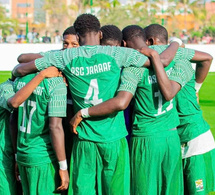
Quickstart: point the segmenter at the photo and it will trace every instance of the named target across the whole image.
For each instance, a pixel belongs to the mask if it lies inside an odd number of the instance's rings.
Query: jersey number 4
[[[86,95],[84,99],[84,103],[87,104],[97,105],[98,104],[103,102],[103,100],[98,98],[99,94],[99,91],[97,79],[92,79],[90,82],[90,84]]]
[[[31,133],[31,125],[33,113],[35,112],[36,108],[36,102],[34,101],[29,100],[25,102],[20,105],[20,107],[23,107],[23,112],[22,125],[20,127],[20,131],[25,132],[29,134]],[[27,126],[27,132],[26,129],[25,123],[26,119],[26,107],[28,106],[32,107],[31,108],[29,116],[29,118]]]

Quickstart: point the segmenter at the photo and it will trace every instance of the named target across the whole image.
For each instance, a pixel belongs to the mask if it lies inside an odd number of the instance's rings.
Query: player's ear
[[[78,43],[79,41],[79,37],[76,33],[76,37]]]
[[[123,39],[122,41],[122,46],[125,47],[126,47],[126,43]]]
[[[103,34],[102,31],[99,31],[99,36],[101,40],[103,38]]]
[[[154,45],[154,39],[152,38],[148,38],[150,39],[147,39],[146,43],[148,46],[153,45]]]
[[[79,44],[80,38],[79,33],[77,33],[76,36],[76,38]]]

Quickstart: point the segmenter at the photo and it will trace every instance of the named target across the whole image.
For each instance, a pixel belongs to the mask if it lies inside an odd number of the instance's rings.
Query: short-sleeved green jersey
[[[13,149],[10,134],[9,127],[9,123],[10,113],[12,110],[8,107],[7,102],[8,99],[14,95],[13,84],[13,82],[9,80],[7,80],[7,81],[1,84],[0,85],[0,128],[1,126],[0,133],[0,168],[6,169],[10,169],[10,171],[13,167]]]
[[[62,77],[56,77],[54,78],[44,79],[37,87],[25,102],[19,106],[18,111],[18,128],[17,151],[17,161],[24,166],[34,166],[39,165],[45,163],[49,163],[55,159],[55,153],[52,147],[51,142],[49,131],[49,117],[66,117],[66,87]],[[31,74],[24,77],[17,79],[14,84],[15,90],[16,91],[20,90],[23,87],[29,82],[31,81],[36,74]]]
[[[78,48],[74,48],[48,54],[45,54],[44,58],[38,59],[36,61],[36,67],[40,70],[46,67],[53,65],[63,70],[63,72],[67,78],[72,96],[75,112],[81,109],[95,105],[114,97],[119,86],[121,66],[127,67],[131,65],[141,67],[147,61],[147,57],[132,49],[119,47],[103,46],[82,46]],[[118,140],[127,135],[123,113],[124,112],[118,112],[104,117],[90,118],[81,122],[77,129],[79,138],[81,139],[99,142],[106,142]]]
[[[178,114],[179,114],[180,124],[178,127],[178,132],[180,137],[181,143],[184,143],[189,141],[204,133],[210,129],[210,128],[208,124],[204,119],[202,115],[202,112],[198,103],[197,100],[195,88],[195,78],[193,77],[178,93],[176,96],[176,103]]]
[[[156,75],[152,69],[145,69],[130,67],[132,68],[125,68],[122,73],[121,84],[118,91],[127,91],[135,94],[134,99],[133,123],[132,128],[132,136],[148,136],[160,132],[176,128],[179,124],[179,120],[176,108],[174,98],[170,101],[166,101],[163,96],[159,88],[157,81]],[[180,62],[178,59],[177,63],[172,62],[165,70],[170,80],[173,80],[179,83],[183,87],[191,78],[193,74],[193,70],[189,61],[181,60]],[[187,68],[188,65],[192,68]]]
[[[182,60],[182,59],[190,61],[194,56],[195,52],[195,50],[187,48],[183,48],[179,47],[173,60],[173,61],[177,62],[178,60]],[[165,50],[166,48],[167,50],[168,45],[151,45],[153,46],[149,46],[149,48],[156,50],[159,54]]]

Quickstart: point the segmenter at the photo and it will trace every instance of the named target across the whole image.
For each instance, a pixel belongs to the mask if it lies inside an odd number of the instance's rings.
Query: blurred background
[[[72,25],[76,17],[82,13],[91,13],[95,15],[99,18],[102,25],[109,24],[117,25],[121,29],[130,24],[136,24],[144,27],[152,23],[157,23],[166,27],[169,33],[169,37],[176,36],[182,39],[184,43],[201,44],[208,44],[215,43],[215,0],[141,0],[74,0],[0,0],[0,43],[57,43],[61,42],[61,36],[63,32],[67,27]]]

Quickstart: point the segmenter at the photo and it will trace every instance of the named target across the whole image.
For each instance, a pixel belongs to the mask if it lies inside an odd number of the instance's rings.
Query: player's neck
[[[135,45],[135,49],[140,49],[144,47],[148,47],[147,46],[145,42],[142,38],[138,37],[137,37],[133,39],[132,40],[133,44]]]
[[[80,45],[100,45],[100,38],[99,34],[98,34],[94,32],[90,33],[87,33],[84,37],[80,37]]]

